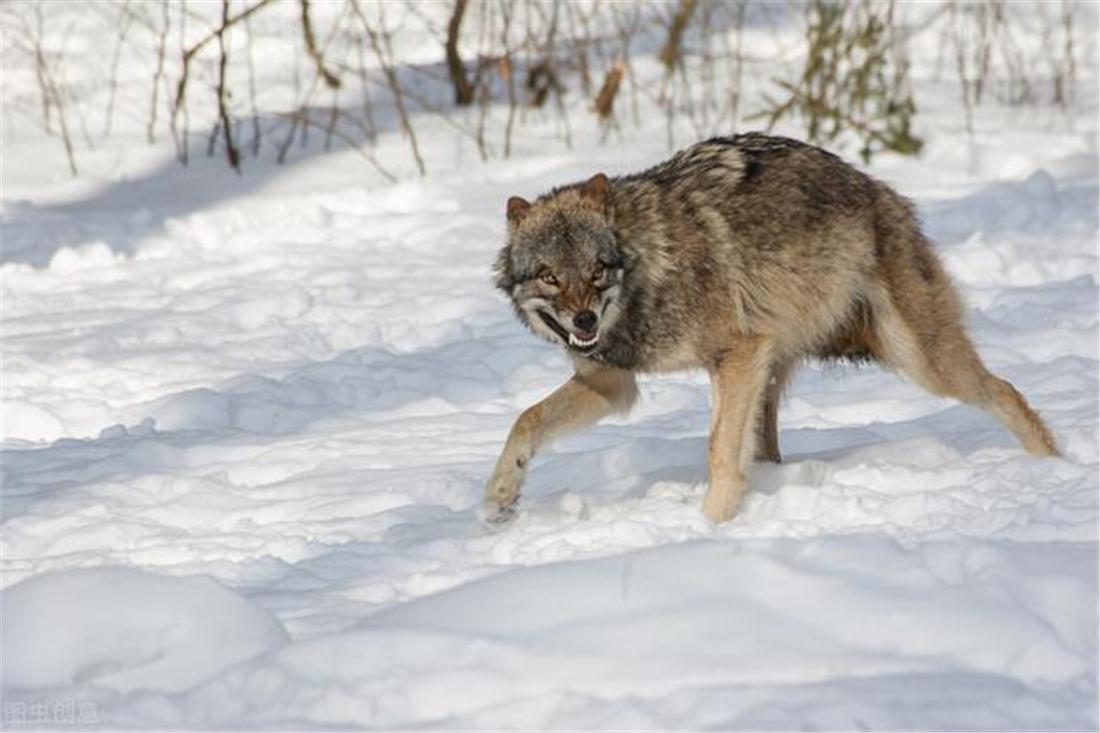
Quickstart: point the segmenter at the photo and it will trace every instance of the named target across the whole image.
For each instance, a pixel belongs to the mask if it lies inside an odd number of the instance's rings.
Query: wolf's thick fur
[[[986,370],[964,330],[959,298],[907,201],[884,184],[860,172],[824,150],[793,140],[752,133],[705,141],[642,173],[610,179],[599,173],[585,183],[561,187],[531,203],[515,196],[507,202],[508,240],[497,261],[497,285],[509,295],[520,318],[537,333],[566,347],[577,371],[564,386],[519,416],[486,489],[487,515],[498,520],[512,515],[528,463],[538,447],[557,435],[593,422],[612,411],[628,409],[636,397],[635,373],[699,367],[709,370],[714,391],[709,450],[709,485],[703,509],[714,522],[731,518],[742,498],[746,469],[753,456],[779,462],[777,405],[785,383],[799,362],[807,358],[873,360],[898,370],[930,391],[983,408],[1014,433],[1027,450],[1042,457],[1058,453],[1052,435],[1015,387]]]

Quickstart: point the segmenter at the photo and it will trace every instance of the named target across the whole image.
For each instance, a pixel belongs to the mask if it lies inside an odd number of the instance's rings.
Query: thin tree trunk
[[[513,8],[510,0],[502,0],[501,6],[503,57],[501,61],[501,68],[506,86],[509,106],[507,119],[505,127],[505,137],[503,154],[505,158],[510,157],[513,128],[517,107],[517,98],[515,84],[515,69],[513,65],[509,36],[513,15]]]
[[[465,67],[458,53],[458,43],[462,22],[469,0],[454,0],[453,10],[448,26],[445,47],[445,52],[448,69],[455,95],[455,104],[461,106],[467,106],[475,100],[475,87],[467,77]]]
[[[157,58],[152,87],[149,120],[147,124],[147,141],[151,144],[155,142],[155,130],[157,118],[159,90],[163,74],[168,32],[170,28],[170,17],[168,0],[162,0],[163,24],[157,39]]]
[[[260,122],[260,117],[257,104],[255,70],[253,58],[253,37],[251,29],[251,20],[245,19],[245,26],[247,37],[247,44],[246,48],[248,72],[249,96],[252,120],[253,136],[249,146],[253,157],[258,157],[262,143],[262,128]]]
[[[212,40],[217,40],[221,43],[222,34],[231,26],[247,18],[273,1],[271,0],[258,0],[258,2],[235,16],[227,17],[223,7],[223,21],[220,28],[209,33],[199,41],[183,52],[181,76],[177,86],[173,115],[177,114],[185,102],[187,86],[189,81],[189,67],[191,59]],[[181,19],[187,13],[183,6],[185,0],[181,0]]]
[[[670,72],[680,61],[682,50],[682,38],[694,9],[696,0],[679,0],[676,12],[671,23],[667,40],[659,55],[660,60]]]
[[[100,139],[105,140],[110,134],[113,123],[114,110],[118,91],[118,68],[122,50],[133,19],[128,0],[122,6],[120,12],[119,29],[112,57],[109,78],[109,92],[105,115],[104,128]]]
[[[222,25],[217,34],[217,39],[219,51],[219,66],[217,90],[218,108],[224,138],[227,160],[239,175],[241,171],[239,153],[234,143],[231,123],[227,106],[226,74],[227,60],[227,54],[225,46],[224,34],[229,24],[229,6],[230,0],[222,0]]]

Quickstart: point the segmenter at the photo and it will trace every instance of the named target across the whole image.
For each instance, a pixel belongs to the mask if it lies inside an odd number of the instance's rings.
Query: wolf
[[[752,460],[781,461],[776,420],[780,397],[794,370],[807,359],[875,362],[894,369],[931,392],[982,408],[1013,433],[1026,450],[1038,456],[1058,455],[1055,439],[1018,390],[987,370],[965,331],[960,298],[906,198],[818,146],[757,132],[703,141],[640,173],[611,178],[600,172],[583,182],[559,187],[531,202],[515,195],[506,201],[507,241],[494,264],[495,285],[507,294],[519,319],[534,332],[566,349],[575,373],[564,385],[517,417],[485,491],[485,517],[496,524],[513,518],[531,457],[549,440],[631,407],[637,397],[636,378],[640,373],[702,368],[709,374],[713,395],[707,458],[709,479],[702,510],[716,524],[734,516],[746,488],[746,471]]]

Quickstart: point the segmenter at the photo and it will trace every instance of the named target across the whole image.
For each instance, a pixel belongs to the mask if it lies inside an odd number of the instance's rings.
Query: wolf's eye
[[[543,273],[540,277],[541,282],[549,286],[553,287],[557,287],[559,283],[558,278],[551,273]]]
[[[598,263],[593,271],[591,278],[592,282],[599,282],[603,277],[605,273],[605,267],[602,263]]]

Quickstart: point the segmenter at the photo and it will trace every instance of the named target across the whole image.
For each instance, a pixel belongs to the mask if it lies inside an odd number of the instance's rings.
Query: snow
[[[859,720],[869,728],[923,726],[938,718],[951,728],[951,713],[981,704],[978,727],[1035,726],[1063,722],[1087,726],[1088,716],[1062,717],[1057,706],[1087,701],[1087,695],[1044,692],[1088,675],[1090,665],[1068,649],[1097,642],[1089,589],[1079,576],[1095,575],[1095,555],[1087,545],[1039,553],[1021,543],[982,541],[963,548],[952,542],[928,542],[914,552],[885,537],[803,540],[783,538],[738,543],[698,540],[585,562],[564,562],[504,573],[392,607],[353,629],[288,647],[199,687],[160,709],[153,725],[181,720],[192,727],[234,727],[243,723],[270,725],[299,716],[333,727],[362,719],[362,705],[369,700],[371,725],[387,729],[412,723],[417,727],[516,728],[537,720],[548,727],[797,728],[808,708],[826,711],[816,724],[844,728]],[[783,688],[788,704],[770,709],[769,686]],[[919,708],[939,704],[950,688],[948,709],[923,718]],[[805,614],[805,599],[815,598],[814,614]],[[1042,583],[1020,582],[1021,575],[1043,577]],[[899,702],[906,708],[899,720],[893,712]],[[546,598],[570,599],[568,603],[546,604]]]
[[[3,675],[6,686],[22,689],[85,684],[126,692],[137,688],[180,692],[240,662],[280,646],[288,638],[280,623],[264,610],[207,577],[173,578],[129,568],[104,567],[91,569],[72,569],[43,574],[5,590],[2,602]]]
[[[1079,98],[1069,112],[982,104],[969,139],[952,88],[929,74],[918,79],[917,99],[927,147],[919,159],[882,155],[868,169],[913,198],[968,306],[967,322],[988,366],[1021,389],[1057,435],[1063,458],[1035,460],[984,412],[933,396],[883,370],[810,366],[797,376],[779,413],[784,464],[753,466],[747,500],[735,520],[715,527],[701,514],[710,395],[702,373],[645,377],[635,412],[562,440],[534,460],[517,521],[501,532],[478,521],[482,489],[514,417],[568,376],[566,358],[522,329],[489,280],[508,195],[531,196],[598,171],[632,172],[669,154],[660,114],[603,145],[578,99],[572,152],[535,124],[518,131],[513,159],[480,162],[470,143],[428,114],[417,118],[430,175],[417,178],[399,131],[382,133],[377,151],[402,178],[389,185],[353,152],[308,150],[285,166],[247,158],[242,177],[201,156],[179,168],[167,142],[146,146],[142,120],[85,157],[81,180],[70,182],[58,140],[5,120],[0,214],[3,353],[0,569],[4,701],[93,701],[103,728],[350,728],[1097,729],[1098,351],[1097,72],[1095,54],[1082,58]],[[256,44],[274,58],[287,49],[274,28]],[[5,80],[5,95],[34,86],[24,69]],[[422,60],[437,60],[408,38],[399,44]]]

